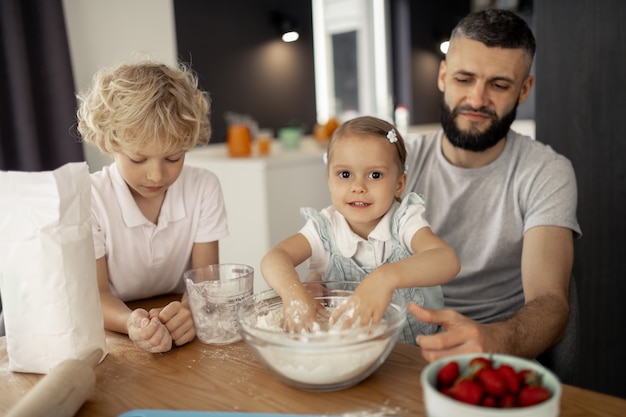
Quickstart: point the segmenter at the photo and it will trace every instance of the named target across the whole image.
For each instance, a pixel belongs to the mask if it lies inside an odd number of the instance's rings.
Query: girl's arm
[[[356,290],[350,301],[333,313],[332,320],[336,321],[349,309],[356,309],[355,317],[361,317],[360,325],[367,325],[369,321],[379,322],[391,299],[394,290],[400,288],[437,286],[446,283],[453,279],[460,270],[460,262],[454,250],[442,239],[433,233],[429,227],[422,227],[413,236],[411,242],[414,254],[399,261],[382,265],[366,276]],[[346,320],[345,326],[350,326],[354,320]]]
[[[282,241],[268,251],[261,261],[261,272],[268,285],[276,291],[283,301],[285,327],[287,331],[299,332],[303,330],[311,330],[317,313],[326,315],[325,309],[310,296],[303,284],[295,268],[311,256],[312,252],[309,242],[302,234],[298,233]]]
[[[442,239],[431,231],[430,227],[422,227],[413,236],[411,243],[414,254],[402,260],[389,264],[383,265],[374,272],[381,270],[386,276],[390,277],[394,288],[423,287],[440,285],[451,281],[460,271],[460,262],[454,250]]]
[[[288,296],[291,288],[300,286],[301,282],[298,274],[295,268],[311,256],[311,248],[307,239],[302,234],[298,233],[280,242],[268,251],[261,261],[261,270],[263,277],[270,287],[274,289],[281,297]]]

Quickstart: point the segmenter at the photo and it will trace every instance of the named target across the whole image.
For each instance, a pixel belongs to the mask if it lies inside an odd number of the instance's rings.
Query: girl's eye
[[[370,173],[369,177],[372,179],[379,179],[383,176],[381,172],[373,171],[375,172]]]
[[[135,164],[140,164],[146,161],[144,160],[146,159],[137,159],[129,158],[130,161]]]
[[[179,161],[180,161],[181,157],[176,157],[178,158],[167,158],[166,161],[171,163],[175,163]]]
[[[350,178],[351,175],[349,171],[340,171],[338,174],[339,177],[343,179],[347,179]]]

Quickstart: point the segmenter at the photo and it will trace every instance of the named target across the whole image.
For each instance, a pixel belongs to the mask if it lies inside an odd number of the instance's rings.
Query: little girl
[[[150,61],[130,65],[123,64],[111,70],[103,70],[95,75],[92,88],[79,97],[78,128],[84,141],[95,145],[104,153],[112,156],[115,162],[92,175],[92,223],[95,247],[98,284],[105,328],[129,335],[137,346],[151,352],[163,352],[171,349],[172,344],[181,345],[194,339],[195,329],[186,298],[148,312],[142,309],[130,310],[124,302],[165,294],[184,292],[183,271],[218,263],[218,240],[228,234],[226,213],[220,183],[214,174],[206,170],[184,166],[185,153],[197,144],[206,144],[211,136],[208,95],[198,89],[196,76],[185,66],[171,67]]]
[[[406,151],[402,137],[391,124],[375,117],[364,116],[344,122],[334,133],[329,143],[326,156],[328,182],[332,205],[318,212],[310,208],[301,209],[307,221],[298,233],[280,242],[265,255],[261,263],[261,271],[265,280],[282,297],[285,329],[292,332],[311,331],[318,315],[328,317],[328,313],[307,291],[294,268],[308,259],[310,269],[320,274],[323,280],[341,280],[361,282],[346,304],[336,310],[330,319],[334,323],[349,309],[355,313],[351,318],[341,317],[350,325],[355,319],[362,325],[380,321],[396,288],[400,290],[407,300],[432,308],[443,308],[443,294],[439,285],[449,281],[460,271],[460,263],[453,249],[433,233],[423,217],[424,210],[423,201],[416,193],[410,193],[401,200],[406,182],[405,163]],[[418,322],[411,314],[400,338],[405,343],[415,344],[417,335],[437,332],[436,326]]]

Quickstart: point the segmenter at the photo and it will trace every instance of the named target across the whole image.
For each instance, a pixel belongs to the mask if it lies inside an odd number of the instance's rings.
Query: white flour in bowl
[[[358,339],[369,339],[375,336],[371,332],[351,333],[351,338],[354,343],[347,344],[345,333],[334,327],[328,328],[327,322],[321,320],[309,339],[300,334],[298,339],[290,337],[282,328],[283,309],[279,307],[257,318],[256,325],[257,329],[271,330],[277,332],[268,336],[265,332],[262,338],[267,341],[280,343],[282,346],[273,345],[255,346],[267,365],[286,378],[300,383],[319,385],[340,383],[359,376],[370,368],[381,356],[389,344],[396,341],[388,339],[358,342]],[[386,326],[377,326],[376,335],[384,332]],[[316,336],[329,336],[321,339]]]

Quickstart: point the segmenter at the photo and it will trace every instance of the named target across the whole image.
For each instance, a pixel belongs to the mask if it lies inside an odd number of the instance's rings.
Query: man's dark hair
[[[451,34],[451,40],[459,37],[468,38],[480,42],[489,47],[497,47],[511,49],[523,49],[533,59],[536,46],[534,35],[524,20],[513,12],[507,10],[495,9],[486,9],[481,11],[469,14],[461,20],[453,30]]]

